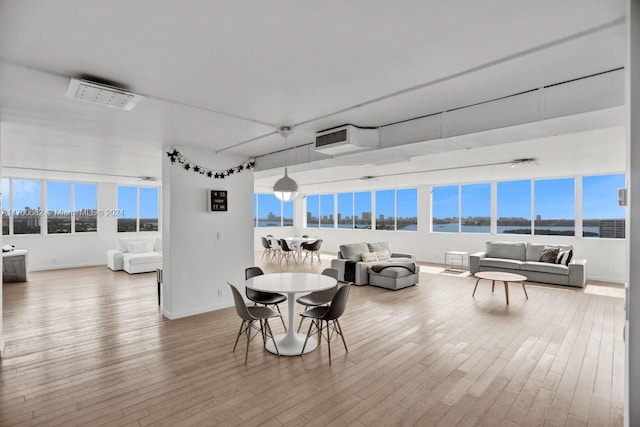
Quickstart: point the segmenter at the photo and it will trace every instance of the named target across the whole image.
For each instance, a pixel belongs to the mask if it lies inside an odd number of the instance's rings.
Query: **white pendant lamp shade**
[[[298,186],[296,182],[288,176],[287,169],[285,166],[285,175],[276,182],[273,188],[274,194],[279,200],[284,201],[291,201],[297,196],[298,192]]]
[[[274,195],[281,201],[291,201],[298,195],[298,186],[296,182],[288,176],[287,168],[285,165],[285,175],[276,182],[273,188]],[[287,139],[292,133],[292,129],[289,127],[283,127],[278,130],[278,132],[285,140],[285,153],[287,149]]]

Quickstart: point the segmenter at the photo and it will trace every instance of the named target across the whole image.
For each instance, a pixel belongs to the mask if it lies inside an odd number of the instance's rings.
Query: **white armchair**
[[[146,272],[152,272],[159,268],[162,268],[162,237],[143,237],[119,238],[117,242],[117,249],[107,251],[107,265],[111,270],[116,271],[123,270],[130,274]]]

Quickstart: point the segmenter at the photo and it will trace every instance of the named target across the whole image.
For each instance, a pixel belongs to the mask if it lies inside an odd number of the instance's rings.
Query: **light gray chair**
[[[335,333],[341,336],[346,353],[348,350],[342,329],[338,319],[344,314],[351,285],[347,284],[338,289],[333,298],[329,306],[325,306],[315,307],[301,313],[302,318],[308,318],[312,320],[308,330],[302,350],[300,354],[302,357],[309,337],[317,331],[318,335],[318,346],[323,338],[327,339],[329,359],[329,363],[331,366],[331,339]],[[323,335],[323,329],[325,329],[325,333]],[[315,326],[316,330],[311,329]],[[326,329],[324,325],[326,322]]]
[[[246,297],[255,304],[259,304],[267,306],[274,306],[279,314],[286,333],[286,325],[283,318],[278,304],[286,301],[287,297],[283,294],[277,293],[258,291],[245,287]],[[245,268],[245,279],[247,279],[264,274],[263,270],[259,267],[256,266],[252,267]]]
[[[310,307],[324,306],[330,304],[332,299],[339,287],[338,281],[335,286],[327,290],[313,292],[301,296],[296,299],[297,303],[304,305],[306,310]],[[333,268],[326,268],[320,273],[338,280],[339,273],[337,269]],[[299,333],[304,319],[302,316],[297,330]]]
[[[242,320],[240,328],[234,344],[233,351],[236,349],[239,339],[242,334],[246,334],[247,340],[244,365],[247,365],[249,344],[259,331],[262,337],[264,346],[269,338],[272,340],[278,356],[279,352],[267,319],[277,317],[280,315],[271,308],[260,306],[247,307],[239,291],[231,283],[227,282],[231,289],[234,299],[235,308],[238,315]],[[252,330],[257,331],[252,337]],[[259,328],[255,324],[257,320],[259,324]]]

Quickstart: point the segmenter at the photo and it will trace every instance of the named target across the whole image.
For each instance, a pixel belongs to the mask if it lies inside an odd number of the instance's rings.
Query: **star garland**
[[[179,164],[183,166],[185,170],[189,171],[190,170],[201,175],[216,179],[223,179],[233,174],[252,169],[255,167],[255,160],[252,159],[237,166],[223,171],[214,171],[202,166],[197,165],[182,155],[178,150],[172,147],[166,152],[172,164]]]

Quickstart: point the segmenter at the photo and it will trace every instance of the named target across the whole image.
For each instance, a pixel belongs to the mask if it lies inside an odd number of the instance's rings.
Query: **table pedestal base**
[[[303,347],[306,335],[305,334],[291,333],[281,334],[275,336],[275,340],[277,345],[280,356],[296,356],[300,355]],[[317,341],[313,338],[309,336],[304,353],[308,353],[314,350],[317,345]],[[266,350],[274,354],[278,354],[275,348],[272,340],[268,340],[266,346]]]

